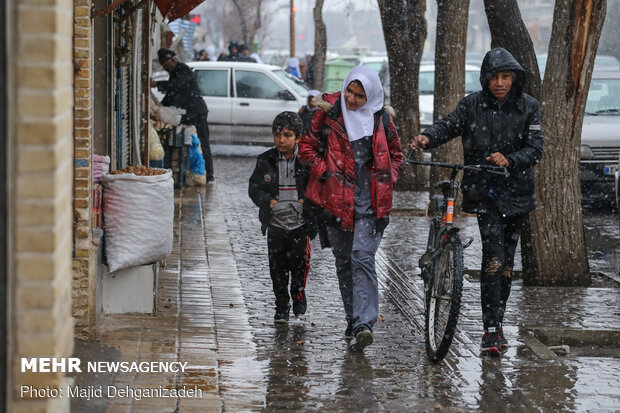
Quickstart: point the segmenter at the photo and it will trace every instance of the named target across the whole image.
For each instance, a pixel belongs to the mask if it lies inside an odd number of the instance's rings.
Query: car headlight
[[[592,150],[589,146],[585,145],[581,145],[580,152],[581,150],[581,155],[580,155],[582,159],[594,159],[594,154]]]

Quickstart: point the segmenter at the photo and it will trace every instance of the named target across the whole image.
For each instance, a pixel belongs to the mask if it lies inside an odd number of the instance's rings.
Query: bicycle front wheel
[[[433,269],[434,276],[428,281],[432,283],[426,290],[426,313],[425,326],[427,355],[431,361],[437,362],[443,359],[447,353],[453,339],[459,315],[462,294],[463,276],[463,249],[458,235],[444,239],[441,244],[441,252],[435,264],[438,267]]]

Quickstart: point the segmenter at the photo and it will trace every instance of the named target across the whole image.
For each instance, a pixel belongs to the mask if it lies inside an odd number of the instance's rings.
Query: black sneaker
[[[503,330],[503,326],[500,326],[499,331],[500,339],[500,343],[502,350],[504,350],[508,348],[509,346],[507,339],[505,337]]]
[[[355,335],[355,336],[349,345],[349,349],[353,351],[360,352],[366,347],[373,343],[373,335],[371,331],[367,329],[360,329]]]
[[[485,332],[482,338],[482,343],[480,349],[482,353],[497,356],[495,355],[500,355],[501,347],[499,331],[499,327],[489,327]]]
[[[352,322],[348,322],[347,327],[345,331],[344,336],[346,340],[351,340],[353,337],[353,324]]]
[[[302,298],[299,300],[293,300],[293,312],[296,318],[297,317],[305,314],[307,309],[307,302],[305,294],[305,291],[302,291],[301,296],[302,294]]]
[[[289,308],[286,308],[288,309],[282,311],[278,310],[277,309],[274,318],[274,322],[277,323],[288,323],[289,319]]]

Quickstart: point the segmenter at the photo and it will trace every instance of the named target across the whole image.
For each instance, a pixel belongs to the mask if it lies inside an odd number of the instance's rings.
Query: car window
[[[595,58],[594,69],[601,70],[620,70],[620,64],[616,58],[612,56],[598,55]]]
[[[302,81],[289,74],[282,70],[274,70],[272,73],[279,79],[288,86],[292,89],[298,94],[303,97],[307,97],[309,89]]]
[[[465,71],[465,95],[478,91],[482,89],[479,78],[480,73],[477,71]]]
[[[424,95],[430,95],[434,94],[434,78],[435,74],[434,71],[427,71],[423,72],[420,72],[419,81],[419,94]],[[465,93],[468,94],[472,93],[476,91],[481,90],[481,86],[479,80],[479,71],[465,71]]]
[[[616,114],[620,113],[620,79],[592,79],[591,82],[585,109],[586,113],[593,114]]]
[[[236,88],[238,97],[245,98],[270,99],[278,99],[278,93],[285,90],[273,80],[263,73],[253,71],[235,70],[235,76]]]
[[[196,70],[197,82],[203,96],[226,97],[228,96],[227,90],[228,78],[228,70]]]
[[[426,95],[432,95],[434,92],[434,71],[428,71],[424,72],[420,72],[419,77],[419,94]]]

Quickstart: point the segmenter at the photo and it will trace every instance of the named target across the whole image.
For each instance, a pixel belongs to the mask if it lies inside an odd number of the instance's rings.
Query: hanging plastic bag
[[[161,144],[159,136],[156,130],[152,124],[149,124],[149,159],[152,161],[158,161],[163,159],[165,154],[162,144]]]
[[[204,159],[200,145],[200,141],[196,134],[192,134],[192,144],[189,148],[189,178],[188,180],[190,185],[203,185],[206,183],[205,168],[205,163]]]

